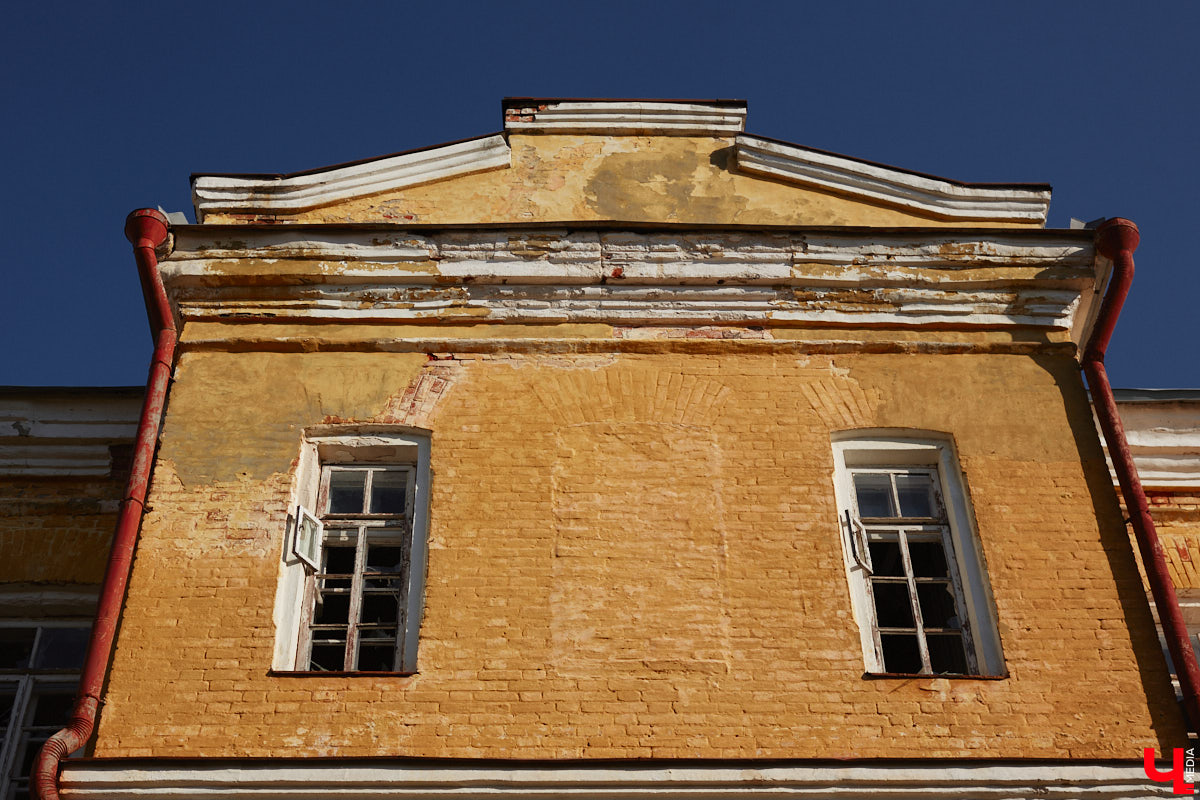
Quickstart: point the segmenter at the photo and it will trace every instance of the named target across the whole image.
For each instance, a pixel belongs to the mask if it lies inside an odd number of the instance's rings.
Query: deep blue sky
[[[7,7],[0,37],[3,160],[4,301],[0,323],[5,349],[0,385],[128,385],[143,383],[151,344],[130,249],[121,232],[125,213],[142,205],[191,212],[188,177],[191,172],[291,172],[500,130],[501,96],[549,96],[743,98],[749,101],[748,131],[960,180],[1052,183],[1051,225],[1065,228],[1070,218],[1131,217],[1142,229],[1137,278],[1107,361],[1115,386],[1200,387],[1198,334],[1200,190],[1200,2],[820,3],[695,2],[314,3],[247,1],[180,4],[22,3]]]

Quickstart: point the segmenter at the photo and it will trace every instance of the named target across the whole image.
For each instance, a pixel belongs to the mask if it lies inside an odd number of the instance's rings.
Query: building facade
[[[19,800],[29,797],[28,776],[39,745],[69,719],[121,496],[127,480],[131,446],[142,398],[141,387],[110,389],[0,388],[0,553],[0,752],[0,799]]]
[[[746,134],[744,103],[509,100],[503,134],[289,176],[199,175],[193,181],[198,224],[170,224],[147,213],[132,222],[139,263],[162,284],[170,386],[112,656],[87,757],[66,759],[55,791],[67,798],[242,796],[628,795],[959,796],[1162,796],[1172,791],[1142,772],[1143,748],[1166,752],[1187,740],[1079,370],[1112,266],[1090,230],[1046,230],[1048,186],[962,184]]]

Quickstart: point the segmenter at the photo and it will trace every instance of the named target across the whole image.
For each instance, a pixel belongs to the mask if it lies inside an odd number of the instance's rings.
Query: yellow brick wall
[[[1146,746],[1177,746],[1184,736],[1076,367],[1071,358],[1006,355],[896,355],[670,354],[537,355],[486,355],[185,353],[178,366],[96,747],[98,756],[316,756],[824,758],[841,757],[1133,758]],[[433,430],[430,553],[418,676],[406,677],[272,677],[273,615],[286,510],[304,426],[340,421],[408,423]],[[996,601],[1009,677],[1001,680],[864,679],[859,634],[853,620],[833,498],[831,431],[883,425],[947,431],[955,436]]]

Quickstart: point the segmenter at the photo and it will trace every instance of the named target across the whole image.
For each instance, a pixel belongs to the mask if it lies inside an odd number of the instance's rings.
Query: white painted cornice
[[[224,800],[278,800],[282,798],[318,798],[332,800],[434,800],[438,798],[488,798],[520,800],[678,800],[692,798],[699,800],[793,800],[872,797],[911,800],[959,800],[966,797],[999,800],[1115,798],[1129,799],[1171,797],[1171,784],[1154,783],[1145,776],[1141,763],[1071,761],[1047,763],[946,763],[897,762],[763,766],[750,762],[714,766],[660,762],[645,764],[507,764],[454,762],[441,765],[331,760],[294,763],[264,761],[252,764],[207,764],[203,761],[126,764],[118,760],[67,761],[59,783],[63,800],[186,800],[218,796]]]
[[[1118,409],[1139,477],[1145,487],[1190,490],[1200,489],[1200,392],[1181,392],[1141,390],[1116,390]]]
[[[379,264],[422,264],[431,276],[446,276],[471,270],[472,279],[524,277],[571,281],[571,264],[589,265],[590,271],[580,279],[602,278],[608,265],[639,269],[645,278],[671,279],[688,275],[700,281],[729,278],[722,269],[736,269],[743,278],[776,279],[791,274],[769,272],[774,267],[807,265],[838,268],[825,274],[830,283],[852,283],[874,278],[902,282],[913,278],[909,270],[946,270],[945,279],[952,280],[964,270],[977,268],[1050,270],[1058,267],[1093,279],[1094,249],[1091,238],[1058,231],[903,229],[882,230],[823,228],[817,229],[667,228],[643,231],[591,226],[579,223],[541,228],[431,228],[379,226],[176,226],[174,251],[162,263],[165,276],[222,273],[222,262],[244,258],[264,262],[263,272],[273,272],[271,264],[292,260],[327,261],[341,275],[353,273],[357,264],[368,274],[379,274]]]
[[[1045,224],[1051,193],[1045,188],[962,184],[794,145],[742,134],[737,136],[734,151],[736,167],[743,172],[821,188],[852,197],[860,197],[944,218],[985,222],[1035,221]]]
[[[710,102],[623,100],[588,100],[518,99],[505,101],[505,129],[510,132],[617,135],[655,135],[728,136],[744,130],[747,106],[741,101],[716,101]]]
[[[332,320],[558,321],[633,324],[783,323],[967,328],[1029,326],[1072,331],[1082,292],[1093,282],[1091,239],[1042,231],[963,234],[924,233],[711,231],[643,232],[612,230],[394,230],[232,229],[227,242],[216,227],[177,230],[175,252],[160,265],[171,297],[184,319]]]
[[[9,389],[0,395],[0,475],[17,476],[105,476],[111,469],[110,445],[133,441],[143,398],[135,390],[106,394],[102,389],[90,394],[84,390],[68,390],[62,391],[31,389],[26,392]]]
[[[470,174],[509,167],[511,163],[510,150],[503,136],[497,134],[480,138],[387,157],[351,165],[289,176],[244,176],[198,175],[193,178],[193,200],[198,220],[203,221],[207,214],[215,212],[261,215],[298,212],[335,202]]]

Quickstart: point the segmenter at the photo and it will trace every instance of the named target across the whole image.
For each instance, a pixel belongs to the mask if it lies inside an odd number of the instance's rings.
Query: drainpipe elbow
[[[78,700],[71,718],[66,727],[54,734],[43,744],[31,773],[31,781],[35,796],[41,800],[61,800],[58,788],[58,773],[61,762],[68,756],[86,743],[92,732],[98,709],[98,701],[93,697],[85,696]]]
[[[155,251],[166,242],[170,228],[168,220],[162,213],[155,209],[143,208],[131,212],[126,219],[124,231],[126,238],[137,248],[148,247]]]
[[[1092,334],[1083,354],[1082,364],[1103,364],[1107,348],[1132,283],[1134,272],[1133,254],[1141,240],[1137,225],[1128,219],[1118,217],[1107,220],[1097,228],[1094,239],[1097,252],[1112,262],[1112,275]]]
[[[1097,248],[1103,256],[1115,261],[1119,253],[1125,252],[1131,255],[1136,249],[1140,242],[1140,233],[1137,225],[1129,219],[1118,217],[1104,221],[1096,230],[1095,241]]]

